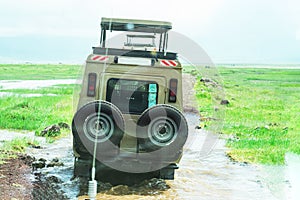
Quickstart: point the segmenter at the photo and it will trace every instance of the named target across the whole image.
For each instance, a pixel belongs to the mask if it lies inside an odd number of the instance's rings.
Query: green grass
[[[72,84],[70,85],[56,85],[51,87],[41,88],[33,90],[25,89],[20,89],[4,90],[0,88],[0,92],[9,92],[15,94],[12,96],[8,96],[0,97],[0,128],[4,129],[25,130],[34,131],[38,133],[46,127],[53,124],[57,124],[60,122],[64,122],[70,124],[73,114],[73,90],[76,85]],[[20,65],[2,64],[0,67],[0,80],[37,80],[70,79],[77,79],[79,74],[80,69],[80,65],[36,65],[26,64]],[[22,152],[29,144],[27,139],[17,138],[13,140],[5,143],[0,149],[0,163],[7,158],[14,156],[14,152]],[[70,133],[69,130],[64,129],[58,137],[47,137],[47,142],[52,142],[56,139]],[[45,95],[38,97],[24,97],[20,94],[40,94]],[[56,96],[49,96],[48,94],[53,94]]]
[[[14,94],[14,96],[5,96],[0,98],[0,128],[5,129],[14,129],[21,130],[40,131],[47,126],[61,122],[64,122],[70,124],[73,113],[73,90],[76,84],[66,85],[61,84],[49,87],[32,90],[26,89],[18,89],[4,90],[0,88],[0,92],[10,92]],[[45,65],[17,64],[19,65],[2,64],[0,67],[0,80],[33,80],[74,79],[78,77],[80,66],[78,65]],[[46,96],[34,97],[23,97],[19,94],[41,94]],[[56,96],[49,96],[48,94],[53,94]]]
[[[40,131],[47,126],[61,122],[64,122],[70,124],[71,119],[73,114],[72,109],[73,104],[72,95],[62,95],[60,96],[52,96],[30,97],[25,98],[17,96],[4,97],[0,99],[0,127],[4,129],[14,129],[36,131]]]
[[[6,159],[12,158],[15,157],[16,153],[24,153],[26,148],[30,146],[39,146],[39,142],[36,140],[27,137],[23,137],[21,138],[15,138],[12,140],[8,141],[4,141],[0,146],[0,164],[4,163]]]
[[[50,64],[38,64],[40,65],[34,64],[0,64],[0,80],[34,80],[67,79],[75,79],[78,77],[78,73],[80,70],[80,66],[78,65],[68,65],[60,64],[56,65]]]
[[[70,124],[73,113],[73,90],[76,84],[66,85],[61,84],[50,87],[35,89],[36,90],[22,89],[18,89],[4,90],[0,88],[0,92],[10,92],[14,94],[14,96],[5,96],[0,98],[0,128],[5,129],[12,129],[36,131],[40,131],[47,126],[61,122],[64,122]],[[75,79],[79,76],[79,72],[81,68],[79,65],[44,65],[22,64],[0,64],[0,80],[32,80]],[[46,96],[34,97],[23,97],[19,94],[41,94]],[[53,94],[56,96],[50,96],[46,94]]]
[[[227,155],[238,161],[271,164],[280,164],[284,163],[284,157],[286,152],[292,152],[300,154],[300,129],[299,125],[300,117],[300,70],[294,69],[258,69],[218,68],[220,74],[223,80],[223,86],[226,96],[225,98],[229,100],[230,104],[226,106],[220,106],[218,100],[216,103],[212,103],[213,96],[210,88],[199,82],[195,85],[197,99],[200,106],[200,113],[206,117],[211,117],[215,114],[214,106],[226,108],[225,112],[225,116],[222,129],[220,131],[225,134],[230,136],[226,143],[230,149]],[[212,122],[208,121],[205,126],[210,126]]]
[[[9,141],[5,141],[1,147],[0,146],[0,150],[4,151],[4,150],[8,152],[17,152],[21,153],[25,152],[25,149],[29,146],[38,146],[39,144],[40,143],[36,140],[26,137],[22,137],[20,138],[14,138],[13,140]]]

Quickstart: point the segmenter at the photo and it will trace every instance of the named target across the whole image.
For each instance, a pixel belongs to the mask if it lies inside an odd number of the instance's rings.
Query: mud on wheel
[[[74,138],[74,147],[77,153],[81,154],[81,157],[85,155],[92,154],[94,148],[95,140],[98,145],[97,148],[97,153],[103,154],[116,154],[119,148],[119,145],[124,133],[124,120],[121,113],[117,107],[110,103],[106,101],[95,101],[87,104],[78,110],[73,119],[72,124],[72,131]]]
[[[161,150],[169,157],[176,154],[181,151],[187,139],[188,133],[188,126],[185,118],[181,112],[172,106],[168,105],[157,105],[144,111],[139,119],[137,123],[137,129],[138,141],[141,151],[147,152],[151,152]]]

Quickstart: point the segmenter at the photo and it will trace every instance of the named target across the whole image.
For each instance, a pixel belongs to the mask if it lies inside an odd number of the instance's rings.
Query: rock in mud
[[[226,100],[223,100],[219,103],[222,105],[227,105],[231,103],[229,101],[225,99]]]
[[[56,136],[60,134],[60,127],[57,125],[55,124],[47,127],[42,131],[41,132],[41,136],[47,136],[45,135],[50,136]]]
[[[67,123],[63,122],[59,122],[61,123],[58,123],[58,125],[62,130],[62,128],[65,129],[70,129],[70,127]]]
[[[195,129],[201,129],[203,128],[199,125],[195,126]]]
[[[219,86],[219,84],[213,80],[209,78],[202,78],[201,77],[200,82],[203,82],[206,86],[210,86],[217,87]]]
[[[56,176],[50,175],[52,176],[47,176],[46,179],[48,182],[53,183],[62,183],[63,181],[59,178]]]
[[[25,164],[30,166],[35,160],[35,158],[31,156],[27,155],[20,155],[20,160],[23,160]]]
[[[46,163],[42,161],[36,161],[32,162],[32,167],[33,169],[44,168],[46,165]]]
[[[59,159],[56,157],[52,159],[52,162],[59,162]]]
[[[154,189],[161,190],[166,190],[170,188],[170,186],[166,184],[166,182],[162,179],[152,178],[154,179],[149,180],[147,184],[147,187]]]
[[[47,160],[44,158],[40,158],[37,160],[45,163]]]
[[[202,78],[201,77],[200,82],[204,82],[209,83],[207,82],[212,82],[212,80],[208,78]]]
[[[153,178],[149,180],[145,180],[139,184],[135,186],[134,185],[134,190],[136,194],[143,195],[155,195],[161,193],[166,190],[170,188],[170,187],[166,182],[165,180],[156,178]]]
[[[59,166],[63,166],[65,165],[61,162],[51,162],[47,164],[47,167],[52,167]]]
[[[113,186],[109,183],[98,182],[98,186],[97,187],[98,191],[103,191],[111,189]]]
[[[47,164],[47,167],[64,166],[65,165],[61,162],[60,162],[58,158],[54,158],[51,162]]]
[[[28,143],[29,147],[37,149],[41,149],[42,147],[40,145],[36,145],[32,143],[28,142],[27,145]]]
[[[128,186],[126,185],[117,185],[119,186],[112,187],[107,193],[107,194],[112,195],[123,195],[130,194],[130,191]]]

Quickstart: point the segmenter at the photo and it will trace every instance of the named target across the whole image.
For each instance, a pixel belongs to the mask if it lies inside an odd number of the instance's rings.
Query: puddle
[[[19,89],[30,89],[32,90],[41,88],[46,87],[50,87],[55,85],[64,84],[73,84],[77,81],[73,79],[60,79],[58,80],[0,80],[0,91],[2,90]],[[21,97],[32,97],[51,96],[58,96],[54,94],[35,94],[37,93],[29,94],[19,94],[12,92],[0,92],[0,97],[18,96]]]
[[[281,199],[298,200],[300,196],[300,190],[299,192],[300,184],[300,171],[299,173],[300,165],[300,156],[292,153],[286,153],[285,160],[286,164],[279,166],[260,166],[261,177],[263,185],[268,188],[277,199]]]
[[[26,132],[28,131],[21,132],[17,132],[6,130],[0,130],[0,144],[5,141],[9,141],[15,138],[25,138],[23,137],[29,138],[29,139],[38,141],[39,144],[43,146],[47,145],[46,140],[44,137],[39,137],[34,135],[36,134],[33,132]]]
[[[15,96],[20,97],[34,97],[49,96],[58,96],[55,94],[18,94],[11,92],[0,92],[0,98],[3,97]]]
[[[0,80],[0,89],[4,90],[13,89],[36,89],[44,87],[49,87],[54,85],[63,84],[75,84],[76,80],[72,79],[59,79],[57,80]]]
[[[300,156],[295,154],[289,153],[287,153],[285,159],[287,164],[285,172],[285,175],[290,184],[290,193],[288,196],[289,199],[299,199],[300,195],[300,189],[299,191],[300,185],[300,171],[299,173],[300,165]]]
[[[49,167],[38,169],[34,171],[35,177],[34,182],[37,187],[34,188],[33,195],[38,199],[63,199],[75,199],[78,194],[80,190],[80,182],[77,180],[72,180],[73,174],[73,164],[74,158],[72,152],[72,136],[71,134],[68,136],[58,140],[53,143],[48,145],[41,149],[28,148],[26,153],[30,155],[35,157],[37,160],[41,158],[46,159],[48,164],[52,159],[57,159],[64,164],[63,166]]]
[[[225,155],[226,150],[224,140],[218,138],[218,136],[210,133],[194,129],[198,118],[196,115],[189,115],[188,119],[190,130],[190,134],[194,134],[193,143],[184,150],[184,155],[182,159],[174,181],[171,182],[171,193],[175,193],[179,197],[175,199],[259,199],[274,199],[272,195],[268,189],[261,186],[259,176],[259,171],[253,166],[231,162]]]

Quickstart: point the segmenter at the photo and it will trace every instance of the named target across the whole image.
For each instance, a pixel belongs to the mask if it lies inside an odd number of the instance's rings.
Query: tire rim
[[[176,139],[178,132],[176,123],[171,119],[167,117],[160,117],[151,121],[149,125],[148,132],[148,136],[151,142],[156,145],[159,146],[166,146],[170,144]]]
[[[88,116],[85,121],[83,125],[83,130],[86,137],[90,140],[94,142],[97,136],[97,142],[104,142],[110,139],[114,131],[114,124],[111,118],[107,114],[103,113],[100,114],[100,118],[99,115],[96,113],[93,114]]]

